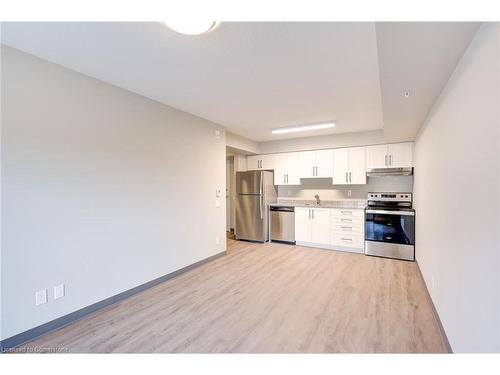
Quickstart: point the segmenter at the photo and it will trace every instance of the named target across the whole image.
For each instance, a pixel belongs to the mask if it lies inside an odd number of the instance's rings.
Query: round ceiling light
[[[211,21],[189,20],[180,20],[176,21],[163,21],[164,24],[171,29],[179,33],[187,35],[198,35],[206,33],[216,28],[219,22]]]

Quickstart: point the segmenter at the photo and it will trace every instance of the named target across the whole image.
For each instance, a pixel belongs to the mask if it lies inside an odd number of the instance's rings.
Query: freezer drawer
[[[295,218],[294,207],[270,207],[271,223],[271,241],[277,241],[291,243],[295,244]]]

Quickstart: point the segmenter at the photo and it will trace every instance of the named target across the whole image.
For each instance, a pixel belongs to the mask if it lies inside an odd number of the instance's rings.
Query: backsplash
[[[294,186],[278,186],[278,198],[289,198],[314,200],[314,195],[318,194],[321,200],[352,199],[366,199],[368,192],[413,192],[413,176],[385,176],[383,177],[368,177],[367,185],[331,185],[331,179],[326,178],[308,179],[302,179],[302,185]],[[351,195],[347,195],[350,189]]]

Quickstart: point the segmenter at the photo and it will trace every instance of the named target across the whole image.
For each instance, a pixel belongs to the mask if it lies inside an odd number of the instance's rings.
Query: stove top
[[[412,211],[412,193],[408,193],[404,192],[403,193],[387,192],[369,192],[368,195],[367,209],[399,210],[405,210]]]

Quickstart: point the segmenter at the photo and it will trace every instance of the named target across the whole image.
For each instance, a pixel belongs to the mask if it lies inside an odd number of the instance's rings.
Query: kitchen
[[[273,154],[253,155],[247,157],[247,172],[236,172],[236,202],[235,239],[265,242],[274,241],[298,245],[413,261],[415,260],[414,238],[415,212],[412,208],[413,168],[413,142],[398,143]],[[347,188],[347,197],[334,199],[334,189]],[[353,197],[351,188],[357,188]]]

